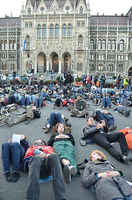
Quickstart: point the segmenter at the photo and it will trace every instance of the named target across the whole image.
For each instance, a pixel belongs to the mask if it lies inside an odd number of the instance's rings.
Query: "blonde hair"
[[[96,154],[100,155],[103,160],[107,160],[107,159],[104,153],[98,150],[94,150],[90,153],[89,157],[91,161],[92,159],[92,154],[94,153],[98,153]]]

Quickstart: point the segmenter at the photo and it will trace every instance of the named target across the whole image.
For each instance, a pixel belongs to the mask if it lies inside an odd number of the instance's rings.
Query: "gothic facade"
[[[88,42],[88,28],[90,12],[89,11],[89,4],[84,0],[27,0],[26,5],[21,12],[22,32],[23,56],[22,63],[24,67],[23,70],[31,71],[32,67],[35,72],[44,72],[47,70],[51,70],[57,72],[74,71],[74,73],[85,73],[88,68],[87,64]]]
[[[3,33],[3,36],[0,33],[0,41],[4,41],[2,37],[6,37],[5,41],[9,41],[1,46],[0,47],[0,55],[4,53],[4,49],[7,56],[4,58],[0,57],[0,66],[1,70],[12,71],[16,71],[21,74],[25,74],[27,72],[34,71],[34,73],[42,73],[51,70],[59,73],[68,71],[72,71],[76,74],[81,74],[88,73],[93,74],[96,72],[111,75],[115,74],[132,75],[132,8],[124,15],[113,15],[109,16],[103,15],[90,15],[90,9],[89,0],[27,0],[25,5],[22,8],[21,13],[19,18],[9,18],[8,20],[14,21],[16,20],[20,23],[16,23],[18,27],[14,31],[13,41],[9,36],[10,34],[10,26],[6,26],[6,31],[4,36],[4,26],[0,29]],[[10,59],[9,53],[15,53],[15,58]],[[7,19],[1,19],[1,21]],[[13,43],[10,44],[11,40]],[[7,63],[6,65],[2,63]]]
[[[6,17],[4,18],[0,18],[0,73],[7,74],[15,71],[17,72],[19,71],[20,73],[20,44],[21,26],[21,22],[20,18],[14,17]]]

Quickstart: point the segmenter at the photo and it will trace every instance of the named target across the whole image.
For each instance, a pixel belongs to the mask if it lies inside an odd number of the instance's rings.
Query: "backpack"
[[[132,129],[130,128],[125,128],[119,131],[122,132],[125,136],[128,146],[128,149],[131,150],[132,150]]]
[[[41,116],[41,111],[38,109],[34,110],[33,109],[34,119],[36,118],[40,118]]]

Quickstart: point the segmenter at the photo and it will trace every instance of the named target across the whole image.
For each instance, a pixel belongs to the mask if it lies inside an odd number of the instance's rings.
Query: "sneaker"
[[[4,174],[6,179],[6,181],[11,182],[12,180],[10,172],[8,172]]]
[[[48,133],[50,128],[49,128],[46,126],[45,126],[41,129],[43,129],[45,134],[47,134]]]
[[[20,176],[21,175],[17,172],[14,172],[12,175],[12,182],[17,182],[19,180]]]
[[[75,166],[69,165],[69,170],[70,168],[71,175],[75,176],[77,174],[77,170]]]
[[[86,139],[83,139],[83,137],[79,139],[80,145],[82,146],[86,146],[87,144]]]
[[[71,182],[71,171],[69,167],[69,165],[65,165],[63,169],[64,177],[66,184],[70,184]]]
[[[129,158],[127,156],[123,155],[122,158],[123,163],[128,164],[129,162]]]

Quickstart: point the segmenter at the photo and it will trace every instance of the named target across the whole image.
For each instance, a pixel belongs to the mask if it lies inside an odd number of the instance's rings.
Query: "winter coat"
[[[121,172],[112,166],[110,162],[106,161],[99,161],[95,162],[89,161],[87,164],[83,173],[82,179],[82,183],[84,187],[89,188],[92,186],[94,188],[96,195],[97,200],[112,200],[118,198],[122,198],[125,196],[127,196],[132,195],[132,186],[129,185],[127,181],[127,180],[124,179]],[[106,178],[98,177],[98,173],[102,173],[106,171],[119,171],[121,175],[122,176],[117,176],[110,178],[112,177]]]
[[[55,137],[59,134],[54,134],[56,135],[51,136],[50,140],[48,141],[48,145],[54,146],[53,147],[54,151],[59,155],[60,159],[66,159],[70,161],[71,165],[75,166],[76,168],[77,166],[75,155],[75,147],[74,149],[75,142],[73,136],[70,134],[68,134],[69,138],[57,138]]]

